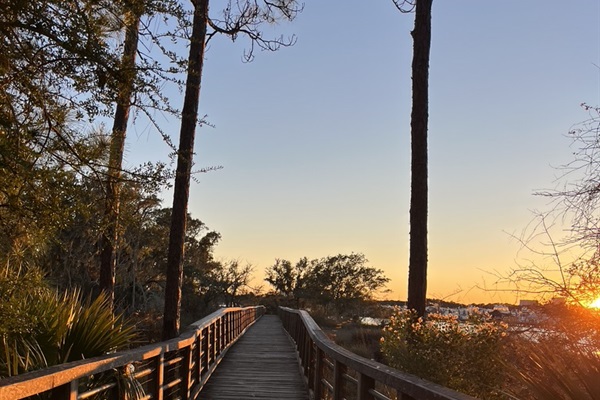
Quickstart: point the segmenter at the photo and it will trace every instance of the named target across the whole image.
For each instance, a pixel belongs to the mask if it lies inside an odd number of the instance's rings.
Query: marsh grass
[[[356,354],[369,359],[373,359],[379,361],[381,360],[380,351],[380,340],[382,336],[382,327],[364,326],[358,323],[352,322],[344,325],[335,331],[335,342],[339,345]]]
[[[600,399],[600,357],[597,350],[588,344],[576,341],[554,340],[549,338],[537,341],[521,340],[514,346],[521,358],[515,363],[509,365],[509,370],[514,380],[517,384],[509,388],[509,392],[521,400],[548,400],[552,399],[573,400],[593,400]]]

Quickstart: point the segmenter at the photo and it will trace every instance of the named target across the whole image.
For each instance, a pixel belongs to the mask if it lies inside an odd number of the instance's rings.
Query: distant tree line
[[[381,270],[368,266],[366,257],[358,252],[347,255],[341,254],[310,260],[304,256],[294,264],[284,259],[277,259],[274,265],[267,268],[265,280],[271,285],[275,292],[293,301],[297,308],[310,301],[315,304],[332,306],[338,311],[353,304],[370,299],[390,281]]]

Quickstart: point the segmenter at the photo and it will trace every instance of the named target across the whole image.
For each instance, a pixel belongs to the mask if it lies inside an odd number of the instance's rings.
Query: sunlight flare
[[[588,308],[600,309],[600,298],[595,299],[593,302],[589,304]]]

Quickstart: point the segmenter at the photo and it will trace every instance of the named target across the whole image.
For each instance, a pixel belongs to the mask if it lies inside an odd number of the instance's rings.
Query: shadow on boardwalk
[[[215,400],[224,399],[273,399],[308,400],[308,391],[301,375],[294,345],[292,341],[284,330],[279,317],[272,315],[264,315],[255,325],[251,327],[229,351],[200,394],[200,399]]]

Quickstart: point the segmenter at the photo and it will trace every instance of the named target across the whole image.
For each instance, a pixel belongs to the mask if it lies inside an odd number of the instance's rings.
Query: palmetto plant
[[[136,337],[133,326],[127,323],[121,315],[113,315],[109,298],[103,294],[94,299],[89,298],[85,299],[80,291],[76,290],[60,294],[47,287],[38,271],[30,270],[17,274],[3,273],[0,277],[0,319],[2,323],[0,329],[0,377],[6,377],[62,363],[95,357],[122,349],[134,342]]]

